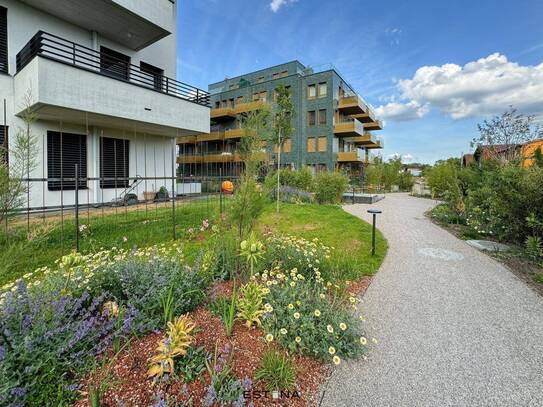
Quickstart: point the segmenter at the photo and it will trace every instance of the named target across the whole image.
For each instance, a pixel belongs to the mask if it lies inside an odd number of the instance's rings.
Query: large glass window
[[[319,112],[319,125],[326,125],[327,123],[327,110],[325,109],[320,109]]]
[[[316,85],[308,85],[307,90],[307,96],[309,99],[317,97],[316,96]]]
[[[144,62],[140,62],[140,69],[144,76],[142,79],[144,83],[153,87],[157,90],[162,90],[163,84],[164,70]],[[165,89],[167,91],[169,90]]]
[[[327,92],[327,83],[325,82],[323,83],[319,83],[318,86],[318,95],[319,97],[323,97],[326,96]]]
[[[86,135],[82,134],[62,133],[55,131],[47,131],[47,156],[48,190],[75,190],[75,166],[78,165],[78,176],[81,178],[87,178],[87,154]],[[86,180],[80,180],[78,185],[79,189],[86,189]]]
[[[125,80],[129,80],[130,57],[126,55],[108,48],[101,46],[100,49],[100,71],[105,74],[112,77]]]
[[[312,110],[314,111],[308,111],[307,116],[308,127],[309,126],[315,126],[316,122],[316,111]]]

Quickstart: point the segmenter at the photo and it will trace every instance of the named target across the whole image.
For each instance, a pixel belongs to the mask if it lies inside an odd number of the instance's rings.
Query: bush
[[[23,281],[19,280],[14,291],[4,295],[4,301],[0,310],[0,405],[19,405],[54,406],[68,404],[80,396],[77,392],[79,379],[92,368],[95,355],[100,354],[111,344],[114,339],[125,338],[131,331],[135,313],[133,309],[121,310],[109,301],[107,292],[93,299],[85,292],[80,296],[66,295],[58,291],[43,290],[38,292],[30,292]]]
[[[265,290],[258,284],[253,281],[251,281],[244,285],[240,290],[240,297],[237,303],[238,314],[237,315],[245,324],[249,328],[255,324],[260,327],[261,323],[260,316],[264,313],[263,300],[265,296]]]
[[[347,190],[349,181],[347,176],[340,172],[331,172],[323,171],[318,173],[315,179],[315,198],[318,203],[323,204],[333,204],[340,203],[342,198],[343,193]]]
[[[351,314],[346,303],[339,297],[332,295],[330,283],[324,284],[323,279],[317,279],[313,282],[307,281],[301,275],[297,275],[292,271],[287,275],[273,269],[268,275],[261,275],[261,281],[265,282],[270,281],[270,291],[266,298],[269,305],[263,319],[263,326],[267,333],[266,340],[270,342],[275,340],[290,351],[312,356],[339,364],[342,358],[353,358],[364,352],[366,339],[360,336],[358,329],[358,322]],[[349,301],[356,302],[354,297]]]
[[[281,390],[289,390],[294,387],[296,378],[296,370],[293,362],[285,355],[273,350],[267,350],[263,355],[259,369],[255,373],[255,379],[264,382],[268,391]]]
[[[304,167],[298,170],[282,169],[279,174],[281,186],[287,186],[302,190],[303,191],[312,191],[313,187],[313,176],[311,172],[308,168]],[[276,189],[277,185],[277,170],[275,170],[266,175],[265,184],[268,191],[272,191]]]

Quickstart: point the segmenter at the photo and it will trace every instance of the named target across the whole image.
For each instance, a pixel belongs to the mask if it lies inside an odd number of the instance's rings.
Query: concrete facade
[[[274,101],[274,91],[280,84],[289,88],[294,106],[293,126],[295,131],[289,144],[283,148],[281,156],[282,165],[297,168],[307,166],[314,170],[325,169],[332,170],[339,167],[360,171],[365,161],[365,149],[380,148],[381,144],[355,119],[343,112],[338,102],[348,96],[357,96],[356,93],[334,68],[318,71],[303,65],[298,61],[294,61],[228,79],[209,85],[212,111],[211,132],[217,134],[240,127],[244,113],[237,111],[240,105],[259,99],[270,104],[272,111],[276,108]],[[206,171],[215,174],[220,167],[212,157],[225,151],[235,153],[239,139],[232,138],[221,140],[219,135],[219,139],[201,142],[197,139],[192,143],[183,138],[179,139],[179,153],[180,171],[185,174],[197,175]],[[335,130],[336,125],[344,122],[354,122],[369,141],[364,144],[356,143],[353,137],[340,137]],[[232,108],[238,113],[234,116],[214,119],[214,112],[225,108]],[[193,161],[190,156],[203,154],[202,162],[184,164],[185,160]],[[223,164],[223,173],[239,170],[239,166]],[[277,159],[272,146],[268,146],[267,150],[270,163]],[[308,116],[309,111],[315,112],[315,125],[309,125]],[[315,86],[315,97],[309,97],[309,86]],[[325,121],[321,123],[319,111],[324,111]],[[316,151],[309,147],[314,143]]]
[[[0,6],[7,10],[8,73],[0,73],[0,108],[5,111],[0,116],[0,126],[7,126],[10,144],[25,125],[20,115],[29,104],[38,117],[30,129],[37,142],[38,164],[28,178],[48,178],[47,133],[53,131],[85,135],[87,155],[87,177],[100,177],[100,137],[129,140],[128,163],[130,177],[172,177],[175,173],[175,138],[187,134],[209,133],[209,107],[203,102],[195,103],[191,98],[191,93],[202,95],[207,93],[192,87],[181,97],[163,86],[179,86],[176,77],[176,2],[169,0],[137,1],[133,0],[100,1],[84,0],[63,0],[54,2],[37,0],[0,0]],[[17,56],[39,30],[75,44],[78,60],[70,61],[71,55],[51,58],[41,54],[35,56],[23,66],[17,64]],[[29,208],[73,204],[75,199],[74,190],[62,191],[49,190],[46,182],[34,182],[31,187]],[[129,56],[131,65],[127,69],[131,76],[125,79],[102,74],[101,46]],[[80,191],[80,203],[94,203],[109,202],[121,193],[123,188],[100,188],[99,181],[88,180],[86,189]],[[140,61],[164,70],[159,89],[138,82]],[[156,191],[164,186],[170,193],[176,193],[169,179],[147,181],[138,187],[138,198],[143,199],[143,191]],[[83,16],[85,9],[100,12],[109,10],[110,14],[101,20]],[[95,65],[84,66],[86,55],[98,56]],[[118,22],[114,27],[103,23],[110,17]],[[79,8],[77,15],[69,10]]]

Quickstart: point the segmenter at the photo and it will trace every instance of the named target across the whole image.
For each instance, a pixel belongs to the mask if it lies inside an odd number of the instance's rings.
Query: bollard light
[[[382,212],[381,210],[375,209],[370,209],[366,212],[371,213],[373,218],[372,227],[372,256],[376,255],[375,254],[375,244],[376,224],[376,218],[377,214],[381,214]]]

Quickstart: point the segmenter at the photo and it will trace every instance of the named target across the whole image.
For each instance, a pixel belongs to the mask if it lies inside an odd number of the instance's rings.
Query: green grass
[[[371,226],[359,219],[347,213],[337,206],[282,204],[280,214],[275,214],[275,204],[269,204],[260,218],[257,227],[260,231],[271,229],[277,232],[291,234],[310,239],[317,237],[327,245],[335,247],[336,261],[342,264],[354,264],[356,275],[348,276],[353,279],[362,275],[370,275],[376,272],[383,259],[387,249],[386,241],[378,231],[376,256],[371,257]],[[103,214],[98,210],[88,217],[85,211],[80,216],[80,224],[88,225],[88,231],[80,240],[80,250],[84,253],[90,253],[104,248],[119,247],[130,249],[135,246],[142,247],[172,240],[173,236],[172,215],[171,207],[158,208],[150,204],[147,209],[132,210],[123,208],[111,209]],[[44,221],[36,219],[31,227],[31,238],[27,239],[25,223],[11,227],[9,235],[0,237],[0,286],[9,282],[39,267],[53,265],[55,260],[75,249],[75,224],[73,219],[64,219],[63,227],[58,218]],[[177,238],[183,240],[185,253],[190,262],[207,243],[196,239],[188,240],[186,230],[191,227],[198,227],[204,219],[216,220],[219,215],[219,204],[217,199],[212,198],[199,201],[187,202],[177,205],[175,218]]]
[[[387,251],[387,242],[378,230],[376,236],[376,255],[371,257],[371,225],[346,212],[340,206],[308,204],[302,205],[282,203],[278,215],[275,211],[275,205],[269,205],[259,220],[259,227],[261,231],[268,229],[281,233],[296,235],[308,239],[319,238],[324,244],[334,247],[336,260],[342,264],[349,263],[353,265],[357,275],[350,276],[352,279],[364,275],[373,275],[378,269]]]
[[[97,251],[101,248],[121,247],[126,248],[147,246],[172,240],[173,236],[173,213],[171,207],[157,207],[153,204],[149,204],[147,210],[143,206],[137,209],[127,208],[108,209],[103,215],[99,208],[87,216],[87,212],[80,213],[80,225],[88,225],[87,231],[80,239],[80,252],[87,253]],[[76,248],[75,225],[73,218],[65,218],[63,224],[57,216],[46,220],[34,219],[30,227],[31,238],[27,239],[26,222],[21,222],[16,226],[10,226],[9,234],[0,237],[0,286],[40,267],[53,265],[55,260]],[[219,215],[219,204],[216,198],[203,199],[205,200],[181,203],[177,204],[175,217],[177,238],[184,238],[189,227],[199,227],[204,219],[216,219]],[[202,244],[197,240],[189,241],[185,239],[185,251],[189,259],[195,256]]]
[[[538,283],[543,284],[543,273],[539,274],[537,274],[534,278],[534,280]]]

